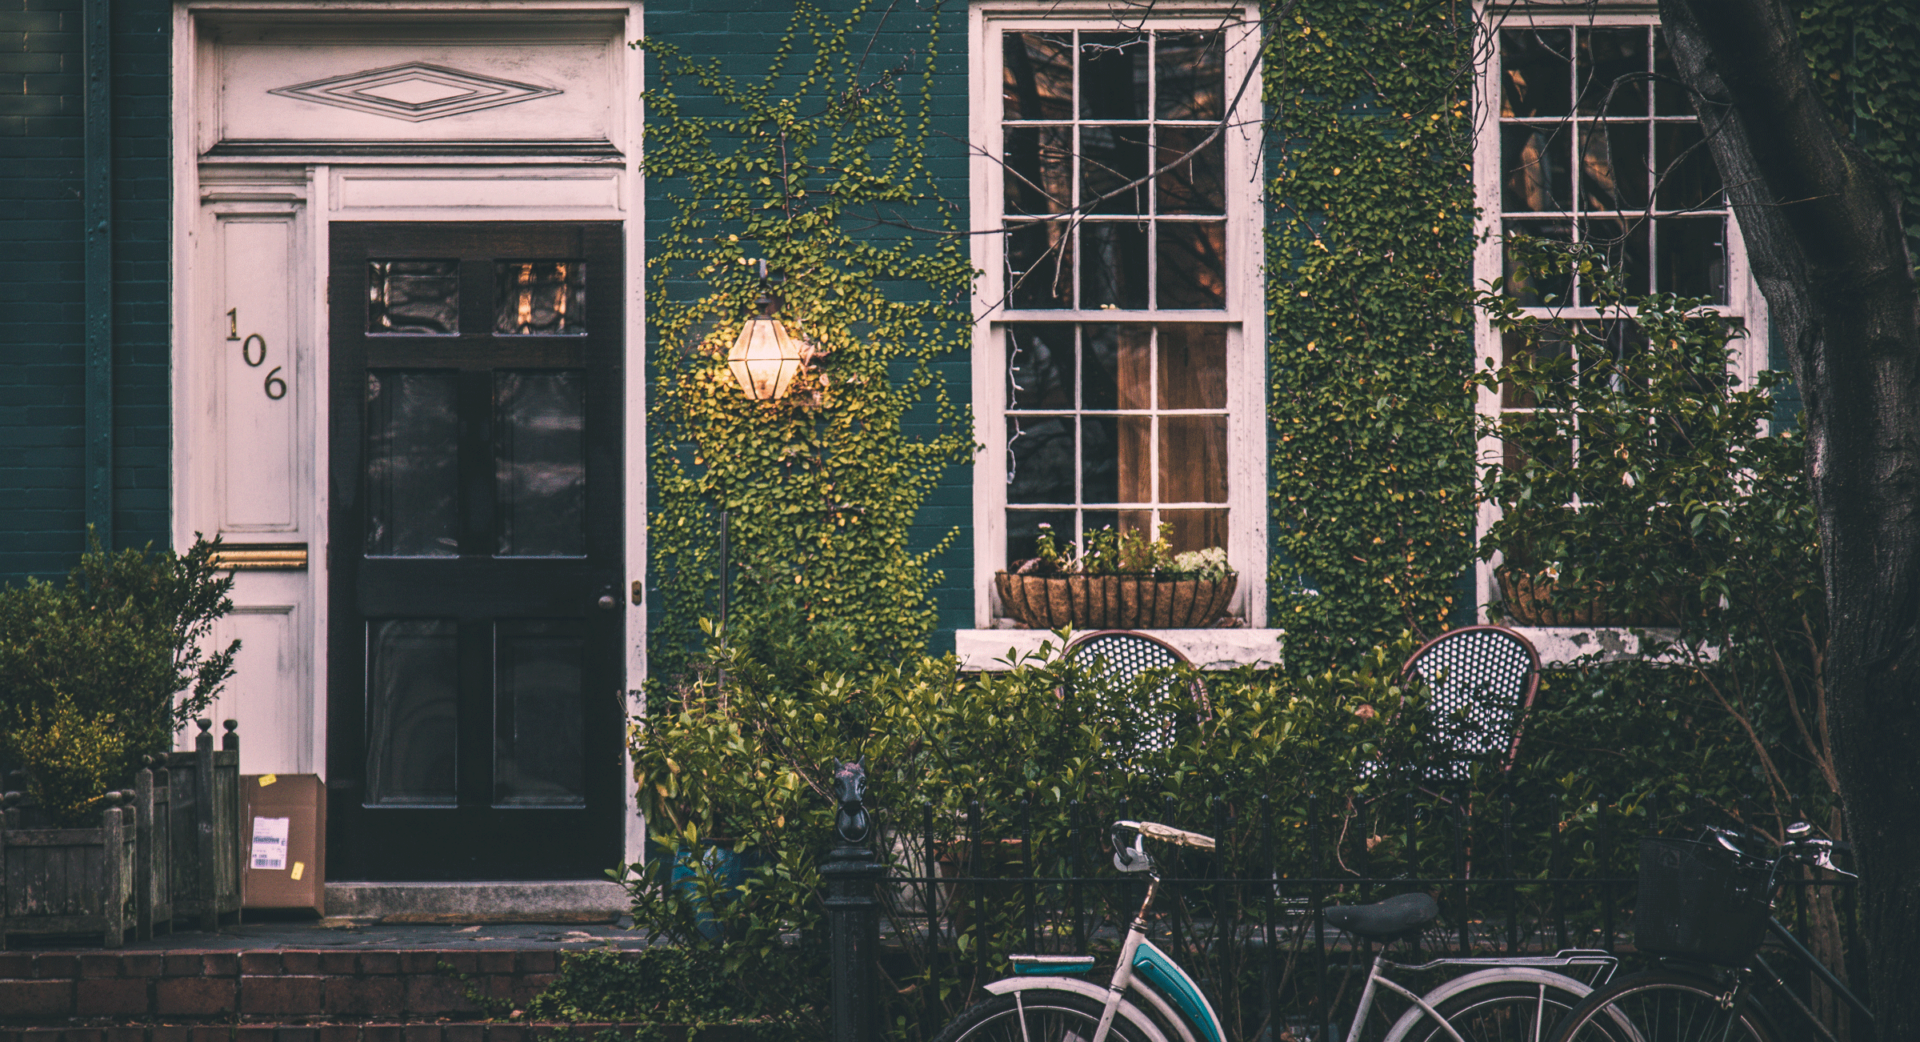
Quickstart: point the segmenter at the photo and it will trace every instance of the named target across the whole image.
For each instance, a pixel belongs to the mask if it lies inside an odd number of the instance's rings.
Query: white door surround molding
[[[643,204],[639,165],[641,54],[625,44],[643,36],[641,6],[629,0],[517,0],[437,3],[412,0],[189,0],[173,8],[172,535],[177,548],[218,532],[228,544],[301,544],[307,549],[305,569],[236,571],[235,610],[219,637],[244,641],[235,676],[214,713],[239,720],[245,773],[326,773],[327,735],[328,222],[620,221],[626,226],[625,546],[630,582],[646,577]],[[645,667],[645,607],[627,611],[625,685],[634,708]],[[640,861],[645,832],[629,812],[625,856]]]

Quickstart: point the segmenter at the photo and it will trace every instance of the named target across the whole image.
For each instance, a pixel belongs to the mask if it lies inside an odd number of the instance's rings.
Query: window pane
[[[1009,33],[1003,35],[1003,118],[1009,120],[1060,120],[1072,118],[1071,33]]]
[[[1140,126],[1118,127],[1088,125],[1081,128],[1081,204],[1090,213],[1113,214],[1146,214],[1150,184],[1143,181],[1147,171],[1147,128]]]
[[[1080,118],[1095,120],[1146,120],[1148,113],[1148,38],[1140,33],[1084,33],[1080,33]]]
[[[1158,222],[1158,307],[1165,309],[1222,309],[1226,304],[1224,222]]]
[[[1722,183],[1700,127],[1694,123],[1662,124],[1655,128],[1655,153],[1658,182],[1656,205],[1660,210],[1671,210],[1716,207],[1723,205],[1720,195]]]
[[[1156,114],[1158,118],[1172,120],[1221,120],[1226,95],[1224,76],[1224,35],[1219,32],[1163,32],[1156,34],[1158,52],[1156,62]]]
[[[1087,416],[1081,419],[1082,445],[1081,469],[1082,473],[1083,503],[1113,503],[1119,500],[1119,439],[1116,417]]]
[[[1149,372],[1151,346],[1149,328],[1144,326],[1091,325],[1083,327],[1083,346],[1086,356],[1083,409],[1144,409],[1150,407]]]
[[[1656,115],[1693,115],[1694,111],[1675,65],[1667,49],[1664,32],[1654,32],[1656,78],[1653,87]]]
[[[1515,365],[1530,354],[1538,366],[1546,368],[1553,359],[1569,357],[1571,349],[1562,329],[1557,335],[1550,325],[1530,349],[1526,335],[1517,332],[1501,334],[1502,365]],[[1530,409],[1538,407],[1538,398],[1531,387],[1509,383],[1502,386],[1501,405],[1502,409]]]
[[[458,333],[459,285],[458,260],[371,260],[369,264],[368,332],[374,334],[453,335]]]
[[[1625,291],[1631,295],[1643,295],[1649,292],[1651,267],[1649,263],[1649,225],[1643,215],[1629,215],[1620,217],[1587,219],[1582,222],[1582,237],[1605,261],[1608,267],[1625,274]],[[1591,280],[1583,279],[1579,291],[1581,305],[1592,303]]]
[[[1144,224],[1136,222],[1088,221],[1080,227],[1082,274],[1081,307],[1088,310],[1108,306],[1132,310],[1145,309],[1147,305],[1147,232]]]
[[[1568,304],[1568,283],[1564,274],[1536,275],[1516,271],[1513,249],[1509,248],[1505,252],[1503,267],[1507,293],[1517,298],[1521,306],[1532,307]],[[1510,220],[1503,221],[1503,235],[1509,237],[1522,235],[1561,243],[1571,243],[1571,224],[1564,220]]]
[[[1072,292],[1074,272],[1072,253],[1062,247],[1067,225],[1063,221],[1009,225],[1006,247],[1007,263],[1007,288],[1011,308],[1069,308],[1073,306]]]
[[[1227,497],[1226,450],[1226,418],[1222,416],[1176,416],[1160,418],[1160,472],[1161,502],[1225,502]]]
[[[496,306],[494,331],[496,335],[524,335],[541,334],[579,335],[587,333],[585,299],[585,266],[582,261],[495,261]]]
[[[1159,362],[1158,383],[1161,409],[1221,409],[1226,407],[1226,331],[1224,327],[1204,325],[1164,325],[1159,328]]]
[[[1686,218],[1663,218],[1654,222],[1657,247],[1658,291],[1708,298],[1713,303],[1726,303],[1726,272],[1725,219],[1719,216]]]
[[[577,622],[502,621],[496,624],[496,668],[493,805],[503,807],[584,807],[582,683],[585,640],[576,633]]]
[[[365,554],[372,556],[457,556],[459,552],[457,374],[452,372],[369,370],[367,377],[366,483],[368,514]]]
[[[1170,527],[1168,540],[1174,552],[1179,553],[1218,547],[1224,549],[1227,544],[1227,510],[1161,510],[1161,521]]]
[[[1074,511],[1042,511],[1010,510],[1008,514],[1008,566],[1013,568],[1018,562],[1037,556],[1037,540],[1042,529],[1053,532],[1055,549],[1064,551],[1075,544]]]
[[[1615,28],[1577,28],[1576,33],[1579,49],[1580,115],[1631,116],[1648,115],[1647,101],[1649,61],[1648,48],[1649,30],[1647,25]]]
[[[1570,112],[1571,36],[1567,29],[1511,29],[1500,32],[1503,81],[1502,86],[1501,115],[1520,118],[1565,116]]]
[[[1007,418],[1008,456],[1007,499],[1008,503],[1074,503],[1074,420],[1070,417],[1033,417],[1011,416]]]
[[[499,556],[580,556],[585,554],[586,461],[585,456],[585,373],[579,370],[495,371],[494,376],[496,488]]]
[[[1044,214],[1063,213],[1072,208],[1071,153],[1071,127],[1009,127],[1004,133],[1005,212],[1009,214]]]
[[[366,805],[374,806],[451,807],[457,805],[456,745],[458,664],[456,621],[449,619],[393,619],[367,622]]]
[[[1501,128],[1503,209],[1508,212],[1539,211],[1563,211],[1570,208],[1568,161],[1572,146],[1572,137],[1563,125],[1507,125]]]
[[[1194,214],[1219,215],[1225,212],[1223,172],[1224,154],[1224,138],[1217,137],[1198,151],[1193,151],[1214,131],[1206,128],[1183,128],[1161,127],[1156,129],[1157,147],[1152,169],[1157,170],[1179,162],[1156,177],[1158,194],[1157,212],[1164,214]],[[1195,153],[1183,160],[1189,152]]]
[[[1115,426],[1117,446],[1117,493],[1113,501],[1135,503],[1153,502],[1151,444],[1154,419],[1149,416],[1121,416],[1116,418]]]
[[[1062,325],[1010,325],[1006,331],[1006,347],[1008,362],[1008,402],[1011,409],[1070,409],[1074,407],[1074,326]]]
[[[1647,200],[1647,151],[1648,123],[1585,123],[1581,125],[1582,162],[1581,167],[1582,198],[1581,208],[1588,211],[1605,210],[1638,211],[1646,209]]]

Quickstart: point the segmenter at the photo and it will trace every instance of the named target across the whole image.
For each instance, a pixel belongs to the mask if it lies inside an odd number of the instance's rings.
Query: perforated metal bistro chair
[[[1125,630],[1101,630],[1076,636],[1064,650],[1067,661],[1081,664],[1080,682],[1095,685],[1096,710],[1107,722],[1111,732],[1122,736],[1116,754],[1123,764],[1172,746],[1183,717],[1203,720],[1211,716],[1211,705],[1204,686],[1196,681],[1184,686],[1196,709],[1191,716],[1169,712],[1165,705],[1182,689],[1183,680],[1171,675],[1146,690],[1138,684],[1139,678],[1153,671],[1190,665],[1189,661],[1177,648],[1148,634]]]
[[[1501,626],[1480,625],[1453,630],[1436,637],[1416,651],[1402,668],[1402,683],[1418,682],[1426,689],[1426,761],[1414,767],[1425,782],[1464,781],[1473,762],[1495,764],[1503,771],[1510,770],[1519,752],[1524,719],[1538,691],[1540,664],[1537,652],[1525,636]]]

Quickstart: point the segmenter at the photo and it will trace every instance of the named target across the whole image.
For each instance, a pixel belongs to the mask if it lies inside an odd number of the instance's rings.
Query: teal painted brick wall
[[[80,0],[0,0],[0,312],[6,316],[0,342],[0,581],[64,574],[85,542],[82,477],[84,272],[80,188],[83,153]],[[168,8],[164,0],[121,0],[112,5],[114,148],[115,527],[120,545],[165,544],[168,537]]]
[[[764,77],[792,16],[792,0],[741,0],[723,8],[698,0],[671,0],[647,4],[647,35],[674,43],[696,59],[720,58],[731,75]],[[917,516],[912,532],[912,548],[926,550],[957,530],[959,536],[934,564],[943,577],[935,592],[939,621],[930,645],[935,652],[953,649],[953,630],[973,625],[972,467],[951,467]],[[967,140],[966,22],[964,4],[947,4],[939,13],[939,49],[933,93],[936,121],[927,164],[943,196],[964,207],[968,193]],[[870,50],[865,67],[874,74],[898,64],[909,49],[925,56],[927,13],[895,10],[881,27],[883,3],[857,27],[855,47]],[[959,354],[938,364],[950,397],[958,404],[968,404],[971,393],[970,359]],[[667,231],[671,184],[649,183],[647,233],[650,244]],[[847,0],[824,0],[818,5],[828,11],[853,11]],[[909,417],[909,429],[932,420],[930,409]],[[697,115],[701,107],[689,103],[682,110]]]

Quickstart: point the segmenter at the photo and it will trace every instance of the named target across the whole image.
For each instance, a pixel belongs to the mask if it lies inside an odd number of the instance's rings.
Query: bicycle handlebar
[[[1120,820],[1115,822],[1115,827],[1131,828],[1148,837],[1198,849],[1209,850],[1215,849],[1216,843],[1212,837],[1153,822]]]

